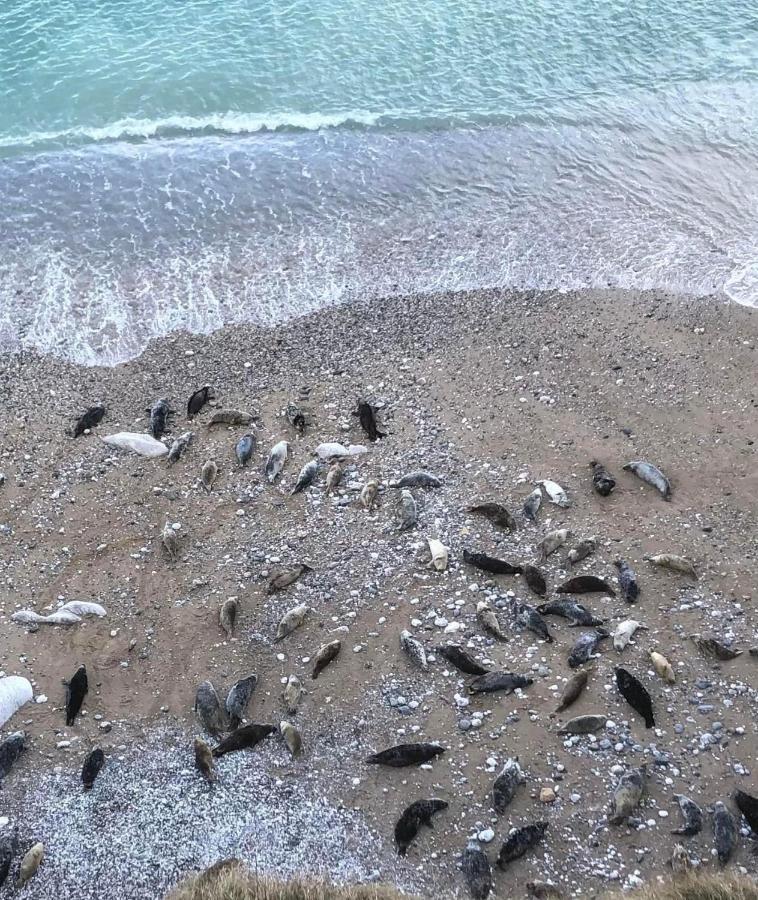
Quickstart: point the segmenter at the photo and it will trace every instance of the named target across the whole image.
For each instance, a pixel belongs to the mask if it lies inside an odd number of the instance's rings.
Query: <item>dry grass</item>
[[[650,886],[632,893],[618,894],[614,896],[637,900],[758,900],[758,882],[748,877],[727,876],[719,873],[690,874],[671,879],[662,885]]]
[[[236,860],[227,860],[197,875],[191,877],[169,894],[165,900],[410,900],[407,896],[388,886],[370,885],[335,886],[327,883],[297,879],[285,882],[255,876]],[[727,876],[719,873],[692,874],[671,879],[661,885],[653,885],[634,892],[609,895],[608,900],[617,900],[622,897],[628,900],[758,900],[758,881],[748,877]]]
[[[204,872],[189,878],[168,895],[167,900],[409,900],[394,888],[378,885],[335,886],[327,883],[297,879],[285,882],[256,876],[250,872],[237,860],[227,860],[212,867]]]

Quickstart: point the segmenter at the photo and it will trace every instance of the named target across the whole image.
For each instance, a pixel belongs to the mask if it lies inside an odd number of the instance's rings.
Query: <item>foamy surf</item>
[[[341,127],[362,126],[367,127],[377,125],[381,120],[389,121],[401,119],[404,114],[400,111],[383,113],[358,110],[323,113],[274,112],[264,115],[248,115],[231,112],[202,116],[171,116],[155,119],[124,118],[101,126],[87,126],[51,131],[36,131],[23,134],[0,136],[0,149],[38,151],[63,146],[76,147],[93,143],[143,140],[151,138],[163,138],[216,135],[238,135],[282,131],[314,131]]]
[[[737,265],[727,280],[724,286],[724,292],[729,299],[743,306],[754,308],[758,308],[758,260],[744,265]]]

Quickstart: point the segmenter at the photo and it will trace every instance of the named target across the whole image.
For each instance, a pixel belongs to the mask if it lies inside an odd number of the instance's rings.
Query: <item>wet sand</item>
[[[92,897],[158,898],[186,871],[238,854],[263,871],[322,871],[343,879],[381,878],[427,896],[467,896],[457,864],[468,835],[492,827],[491,861],[511,827],[542,819],[551,822],[544,844],[494,878],[497,896],[524,896],[526,881],[551,878],[569,895],[596,896],[615,886],[648,883],[665,872],[680,817],[672,794],[685,792],[704,807],[740,788],[758,795],[755,761],[756,657],[717,664],[699,655],[689,635],[715,635],[745,649],[758,645],[754,612],[758,574],[758,317],[746,308],[646,294],[599,292],[574,295],[483,293],[410,299],[332,309],[272,330],[237,326],[204,337],[180,334],[152,343],[138,359],[112,369],[84,368],[31,354],[0,358],[1,488],[0,670],[30,678],[41,701],[17,711],[2,731],[26,730],[30,749],[3,783],[0,834],[17,824],[24,844],[45,840],[47,861],[20,897]],[[462,562],[463,547],[515,560],[534,560],[536,543],[552,528],[566,526],[577,540],[594,534],[599,550],[576,568],[615,581],[614,559],[624,557],[638,573],[642,593],[636,606],[598,594],[579,598],[613,629],[630,616],[648,626],[621,655],[606,640],[586,693],[565,716],[603,712],[612,723],[594,737],[566,741],[551,714],[566,677],[568,651],[581,630],[549,616],[553,645],[511,625],[509,597],[539,603],[519,577],[490,578]],[[221,693],[249,671],[260,676],[248,718],[277,724],[283,716],[281,679],[295,671],[309,690],[295,719],[303,734],[304,754],[293,763],[279,738],[219,762],[220,786],[209,791],[193,768],[192,739],[200,730],[192,711],[196,686],[210,678]],[[407,627],[428,647],[455,640],[497,668],[531,675],[535,683],[517,695],[469,697],[462,674],[437,658],[421,673],[398,648],[398,634]],[[337,497],[325,497],[323,476],[304,495],[289,495],[297,473],[320,441],[367,443],[352,412],[360,395],[380,401],[388,435],[349,465]],[[147,429],[145,408],[164,395],[176,410],[171,436],[192,429],[195,441],[177,464],[145,459],[105,446],[99,435]],[[496,499],[515,512],[543,477],[560,482],[573,501],[569,510],[544,502],[537,523],[506,533],[464,511],[474,499]],[[635,827],[607,825],[608,800],[619,771],[647,762],[648,794]],[[393,852],[392,825],[406,804],[432,795],[450,803],[400,861]],[[95,600],[108,610],[107,618],[31,632],[9,618],[20,607],[47,613],[72,599]],[[427,469],[445,480],[441,490],[415,490],[420,522],[411,532],[397,532],[391,479],[414,469]],[[449,749],[427,769],[386,769],[364,765],[367,754],[407,740],[438,740]],[[213,407],[256,410],[258,448],[249,469],[238,469],[233,447],[246,428],[205,427]],[[619,660],[645,683],[653,698],[658,728],[649,731],[611,685]],[[528,778],[505,815],[496,817],[489,798],[493,779],[510,756],[518,756]],[[82,717],[66,729],[62,682],[84,662],[91,682]],[[648,459],[671,477],[671,502],[621,469],[629,459]],[[266,596],[266,573],[304,560],[315,570],[284,593]],[[667,551],[694,559],[698,581],[653,568],[643,557]],[[475,620],[476,602],[488,598],[512,640],[494,645]],[[284,437],[292,450],[281,482],[271,487],[261,475],[268,449]],[[97,400],[108,405],[107,417],[93,433],[74,440],[68,434],[78,413]],[[82,795],[79,774],[85,754],[102,745],[108,760],[91,794]],[[277,645],[272,642],[280,616],[300,602],[313,608],[303,627]],[[320,645],[337,637],[343,644],[340,657],[314,683],[309,662]],[[601,459],[619,482],[609,499],[593,494],[588,460]],[[241,622],[231,642],[218,627],[218,606],[230,595],[241,601]],[[215,403],[188,424],[185,400],[205,382],[214,387]],[[426,539],[432,535],[450,548],[449,569],[439,574],[427,566]],[[180,524],[181,558],[172,564],[161,548],[160,533],[166,521]],[[358,487],[373,476],[384,486],[375,513],[357,506]],[[280,413],[299,397],[310,421],[304,437],[297,436]],[[652,672],[648,650],[660,649],[674,666],[677,682],[669,687]],[[544,564],[550,595],[569,574],[561,550]],[[711,867],[712,836],[708,825],[687,847]],[[199,484],[200,468],[212,458],[221,472],[210,495]],[[757,870],[744,836],[731,865]],[[538,800],[545,786],[558,794],[551,805]]]

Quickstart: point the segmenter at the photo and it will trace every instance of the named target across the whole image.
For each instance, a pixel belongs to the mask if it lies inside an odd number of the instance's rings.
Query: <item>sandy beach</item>
[[[86,368],[32,353],[0,357],[0,628],[0,672],[30,678],[36,698],[7,721],[1,736],[24,729],[29,748],[1,784],[0,835],[18,827],[23,848],[43,840],[46,860],[26,889],[0,888],[0,896],[157,900],[185,874],[232,855],[267,873],[321,873],[340,880],[384,880],[423,896],[468,896],[458,864],[469,835],[495,832],[486,848],[492,862],[511,827],[546,819],[545,842],[495,877],[495,896],[525,897],[527,881],[550,880],[568,896],[592,897],[662,877],[678,839],[704,867],[715,868],[710,822],[694,839],[670,836],[681,821],[674,794],[688,794],[704,809],[740,788],[756,796],[756,673],[758,565],[758,313],[716,301],[610,291],[575,294],[466,294],[400,299],[335,308],[271,329],[237,325],[206,336],[180,333],[150,344],[140,357],[114,368]],[[579,597],[611,630],[630,616],[647,626],[621,654],[606,639],[584,695],[566,713],[551,717],[568,676],[567,653],[582,630],[549,615],[552,645],[512,624],[511,600],[539,603],[520,577],[490,576],[463,563],[463,548],[534,563],[536,543],[560,526],[597,541],[597,552],[569,571],[563,547],[542,565],[552,599],[556,586],[574,574],[595,574],[616,585],[615,558],[626,559],[639,576],[639,603],[597,594]],[[202,730],[192,711],[197,684],[209,678],[223,697],[232,683],[253,671],[259,678],[246,718],[276,724],[285,717],[281,681],[296,672],[308,692],[293,720],[303,735],[304,754],[293,761],[279,736],[218,761],[219,784],[210,788],[194,768],[192,740]],[[161,396],[175,409],[170,436],[194,430],[194,442],[174,466],[110,448],[99,438],[118,431],[147,431],[146,409]],[[468,679],[432,651],[451,640],[494,668],[529,675],[535,683],[514,695],[468,695]],[[536,522],[506,532],[465,511],[476,500],[498,500],[516,515],[539,479],[558,481],[573,502],[566,510],[544,500]],[[325,496],[323,473],[306,493],[290,495],[298,472],[321,441],[366,444],[369,451],[349,462],[337,495]],[[399,859],[392,826],[408,802],[438,796],[450,805]],[[631,824],[609,825],[608,803],[619,774],[647,763],[647,796]],[[437,740],[448,749],[428,767],[393,770],[364,764],[366,756],[396,743]],[[46,614],[70,600],[92,600],[106,607],[107,617],[31,631],[10,619],[21,608]],[[440,490],[414,489],[419,524],[399,533],[390,481],[419,468],[443,479]],[[205,425],[220,407],[255,412],[257,448],[249,468],[238,468],[233,449],[246,428]],[[651,693],[658,726],[649,730],[615,690],[613,668],[623,663]],[[491,785],[508,757],[518,757],[527,779],[503,817],[492,811]],[[63,683],[84,663],[90,688],[75,726],[65,727]],[[621,468],[632,459],[650,460],[672,480],[671,502]],[[352,413],[360,396],[378,401],[386,438],[369,444]],[[711,635],[746,652],[728,663],[704,658],[689,638]],[[568,738],[556,732],[569,717],[604,714],[609,722],[597,735]],[[301,561],[314,570],[282,593],[266,595],[266,576]],[[698,580],[652,567],[644,557],[665,552],[693,559]],[[280,482],[270,486],[262,474],[268,450],[285,438],[291,451]],[[495,643],[477,623],[476,605],[488,599],[511,640]],[[91,793],[83,793],[80,775],[84,755],[99,744],[107,759]],[[406,628],[433,654],[427,672],[414,668],[397,641]],[[312,608],[303,626],[279,643],[272,642],[282,614],[302,602]],[[69,435],[77,416],[96,401],[108,407],[102,424],[76,440]],[[618,481],[610,498],[593,493],[589,460],[600,460]],[[744,821],[731,867],[755,873],[758,867]],[[311,660],[322,643],[342,640],[340,656],[314,681]],[[233,640],[218,627],[219,605],[238,597],[242,614]],[[188,423],[186,398],[207,383],[216,399]],[[301,438],[281,415],[290,399],[301,403],[309,424]],[[165,522],[179,524],[180,558],[172,563],[160,543]],[[372,477],[381,483],[378,507],[368,513],[357,504],[360,487]],[[428,567],[429,536],[450,548],[446,572]],[[677,677],[669,686],[652,669],[649,650],[664,653]],[[219,476],[210,494],[199,483],[204,461],[216,460]]]

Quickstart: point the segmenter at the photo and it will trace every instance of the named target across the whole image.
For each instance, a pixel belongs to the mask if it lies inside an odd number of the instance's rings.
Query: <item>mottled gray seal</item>
[[[631,472],[639,478],[652,486],[662,494],[663,498],[667,501],[671,499],[671,486],[669,480],[656,466],[644,461],[639,460],[630,462],[623,466],[624,471]]]
[[[637,769],[631,769],[620,777],[614,789],[611,802],[611,807],[608,819],[610,824],[622,824],[637,808],[642,798],[645,787],[647,771],[645,764]]]
[[[208,423],[209,428],[216,425],[245,426],[250,424],[256,417],[253,413],[236,409],[223,409],[215,411]]]
[[[342,464],[338,461],[334,461],[330,466],[326,476],[326,495],[331,494],[335,492],[341,480],[343,473]]]
[[[498,815],[502,815],[512,801],[519,786],[525,783],[526,780],[517,758],[509,758],[493,784],[493,808]]]
[[[492,890],[492,875],[490,862],[485,852],[480,846],[477,840],[472,838],[468,842],[462,856],[461,868],[470,894],[473,900],[487,900]]]
[[[289,677],[283,693],[283,698],[285,707],[288,713],[292,714],[296,713],[303,695],[305,692],[299,679],[296,675],[292,674]]]
[[[203,727],[211,734],[218,734],[226,729],[226,721],[219,697],[212,683],[206,680],[198,686],[195,701],[195,711]]]
[[[307,604],[300,604],[286,612],[280,621],[277,630],[274,642],[278,642],[302,625],[309,610]]]
[[[409,488],[413,487],[434,488],[439,488],[443,486],[442,480],[428,472],[422,471],[415,471],[402,476],[399,480],[390,483],[390,487],[395,488]]]
[[[735,802],[754,834],[758,836],[758,799],[741,790],[737,790],[734,796]]]
[[[558,734],[565,735],[581,735],[593,733],[605,727],[607,720],[606,715],[594,714],[590,714],[573,718],[565,723],[558,731]]]
[[[273,483],[281,473],[286,463],[289,450],[289,443],[285,440],[280,440],[270,451],[265,468],[265,475],[269,483]]]
[[[730,661],[742,654],[743,650],[737,650],[718,640],[712,637],[701,637],[696,635],[691,638],[702,655],[721,661]]]
[[[573,646],[568,659],[569,668],[576,668],[594,658],[595,658],[595,653],[601,641],[610,637],[609,632],[601,628],[596,628],[594,631],[583,633],[577,640]]]
[[[371,511],[377,499],[379,490],[379,483],[374,479],[370,479],[363,487],[360,494],[360,503],[363,508],[368,511]]]
[[[523,856],[532,848],[542,841],[550,823],[545,821],[538,822],[517,828],[512,831],[504,842],[498,855],[497,864],[502,871],[513,861]]]
[[[407,630],[403,630],[400,634],[400,646],[415,666],[425,672],[428,667],[426,653],[423,644],[412,636],[411,632]]]
[[[218,475],[218,468],[216,463],[212,460],[208,460],[204,464],[201,471],[201,481],[206,491],[210,493]]]
[[[13,860],[19,852],[19,846],[18,829],[16,828],[9,834],[4,834],[0,835],[0,889],[3,886],[7,879]]]
[[[267,593],[270,595],[283,590],[297,581],[304,575],[313,570],[310,566],[304,563],[299,563],[289,569],[281,570],[270,575],[267,580]]]
[[[490,605],[485,601],[479,601],[477,605],[476,615],[478,620],[484,629],[495,637],[502,641],[508,641],[508,637],[502,630],[500,624],[494,611]]]
[[[405,531],[413,528],[417,521],[418,516],[417,505],[412,493],[407,489],[402,489],[401,494],[396,506],[398,523],[398,530]]]
[[[167,399],[163,398],[157,401],[149,410],[150,424],[150,432],[157,441],[163,435],[167,428],[170,411]]]
[[[292,494],[296,494],[302,492],[311,485],[317,476],[319,471],[319,464],[318,460],[312,460],[304,465],[300,471],[295,485],[292,490]]]
[[[635,603],[639,595],[639,587],[635,573],[627,563],[621,559],[617,559],[614,564],[618,571],[619,584],[622,596],[628,603]]]
[[[528,604],[514,600],[514,616],[515,620],[519,625],[535,634],[535,635],[549,643],[553,643],[553,638],[549,631],[546,623],[542,616],[537,609]]]
[[[737,841],[737,829],[735,821],[723,802],[717,801],[714,805],[712,815],[714,842],[719,862],[722,867],[727,865],[734,851]]]
[[[542,493],[539,487],[528,495],[525,500],[522,508],[522,512],[525,518],[536,524],[537,514],[540,508],[542,501]]]
[[[589,463],[592,470],[592,479],[594,490],[601,496],[608,497],[615,487],[616,482],[603,465],[594,460]]]
[[[599,626],[603,624],[603,620],[596,617],[589,610],[576,600],[570,599],[560,599],[541,604],[536,609],[543,615],[557,615],[570,621],[573,626]]]
[[[252,457],[254,451],[256,446],[256,437],[249,431],[239,439],[235,447],[235,454],[240,466],[245,467]]]
[[[244,717],[249,703],[256,686],[258,678],[256,674],[250,674],[234,683],[227,695],[225,703],[226,712],[229,718],[229,727],[236,728]]]
[[[699,834],[703,826],[703,814],[702,810],[695,802],[685,795],[679,794],[674,794],[674,798],[678,803],[683,819],[683,826],[670,832],[674,835],[693,836]]]
[[[523,567],[523,576],[526,583],[530,590],[538,596],[545,596],[547,592],[547,583],[541,571],[536,567],[526,563]]]
[[[26,734],[22,730],[11,734],[0,743],[0,784],[26,749]]]
[[[579,542],[576,546],[569,550],[567,557],[568,564],[572,566],[590,556],[596,550],[597,544],[595,538],[588,538]]]
[[[312,679],[317,679],[322,671],[336,659],[340,654],[342,643],[338,640],[334,640],[321,646],[317,652],[314,659],[314,666],[312,672]]]
[[[571,538],[571,531],[565,527],[560,529],[556,529],[546,534],[542,541],[537,544],[537,553],[539,561],[544,561]]]
[[[188,431],[183,433],[173,441],[168,453],[167,460],[169,464],[173,464],[179,460],[185,451],[191,444],[194,438],[194,432]]]
[[[467,511],[472,514],[481,516],[487,519],[497,527],[508,530],[516,530],[518,526],[516,520],[504,505],[496,502],[482,502],[468,507]]]
[[[529,686],[534,682],[530,677],[508,672],[488,672],[483,675],[475,677],[468,685],[469,693],[484,693],[505,692],[508,696],[517,689],[521,689]]]

